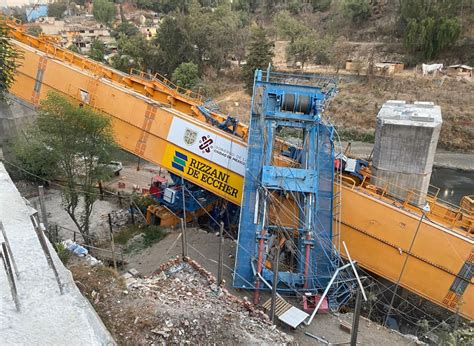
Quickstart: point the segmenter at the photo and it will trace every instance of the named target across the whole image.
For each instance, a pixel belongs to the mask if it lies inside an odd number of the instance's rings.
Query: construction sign
[[[162,165],[174,173],[195,184],[200,186],[205,189],[212,192],[233,203],[240,205],[242,196],[243,184],[243,176],[224,168],[172,144],[167,144],[164,155]]]

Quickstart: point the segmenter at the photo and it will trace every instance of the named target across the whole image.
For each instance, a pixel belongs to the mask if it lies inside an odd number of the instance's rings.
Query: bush
[[[61,243],[56,243],[55,242],[54,247],[60,259],[65,266],[67,265],[71,257],[71,252]]]
[[[312,6],[314,11],[317,11],[324,12],[328,10],[331,4],[332,0],[312,0]]]
[[[131,239],[138,234],[142,233],[142,229],[140,226],[136,225],[130,225],[123,228],[115,235],[114,236],[114,242],[121,245],[126,245],[130,239]]]
[[[172,81],[177,85],[183,88],[188,89],[193,89],[196,85],[199,79],[199,73],[198,66],[192,62],[188,62],[184,63],[181,63],[174,71],[172,75]]]
[[[136,207],[138,207],[143,214],[146,214],[146,209],[147,211],[148,206],[155,204],[156,204],[156,202],[151,196],[147,195],[136,195],[136,194],[132,196],[132,200]]]
[[[344,0],[343,7],[345,15],[349,17],[353,22],[358,23],[362,22],[368,19],[371,15],[371,5],[369,0]]]
[[[143,239],[143,244],[144,248],[145,248],[149,247],[163,239],[166,235],[167,234],[165,230],[158,226],[148,225],[145,229]]]

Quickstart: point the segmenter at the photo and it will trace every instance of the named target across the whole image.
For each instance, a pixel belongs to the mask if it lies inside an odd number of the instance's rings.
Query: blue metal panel
[[[262,185],[270,189],[276,189],[288,191],[310,192],[315,193],[317,192],[317,172],[303,169],[285,167],[265,166],[264,165],[262,175]]]

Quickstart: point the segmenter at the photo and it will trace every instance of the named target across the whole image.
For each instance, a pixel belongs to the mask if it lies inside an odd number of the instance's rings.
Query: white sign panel
[[[172,122],[170,130],[167,139],[174,144],[179,146],[193,153],[217,164],[243,176],[245,173],[245,168],[247,157],[247,148],[226,138],[220,136],[215,133],[199,127],[180,118],[175,117]]]

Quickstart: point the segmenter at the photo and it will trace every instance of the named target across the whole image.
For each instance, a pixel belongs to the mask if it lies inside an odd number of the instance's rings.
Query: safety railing
[[[368,172],[364,172],[364,177],[362,181],[358,182],[354,178],[344,175],[342,179],[344,185],[351,190],[355,190],[362,191],[380,199],[393,201],[398,203],[399,207],[409,210],[420,211],[420,205],[429,204],[430,210],[427,214],[427,216],[437,220],[441,220],[444,226],[466,232],[468,236],[474,237],[474,196],[464,196],[459,205],[455,205],[439,198],[439,188],[430,184],[427,194],[416,189],[410,189],[400,186],[378,177],[373,176]]]
[[[165,77],[158,73],[152,74],[145,72],[132,68],[130,72],[130,75],[139,77],[146,80],[151,81],[155,81],[176,92],[182,96],[200,103],[204,102],[204,97],[201,95],[188,89],[178,86]]]

